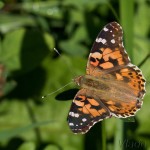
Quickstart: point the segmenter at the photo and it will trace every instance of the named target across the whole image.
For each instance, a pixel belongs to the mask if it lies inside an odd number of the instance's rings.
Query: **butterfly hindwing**
[[[68,123],[71,129],[74,133],[85,133],[97,122],[106,118],[111,117],[110,114],[110,113],[107,108],[104,107],[100,100],[98,100],[92,97],[92,95],[88,94],[91,92],[86,89],[82,89],[80,90],[79,90],[74,99],[71,106],[68,117]]]

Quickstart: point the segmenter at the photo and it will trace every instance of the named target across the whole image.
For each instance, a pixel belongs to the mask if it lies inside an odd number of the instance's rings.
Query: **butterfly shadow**
[[[74,97],[78,91],[78,89],[76,88],[72,88],[74,89],[70,89],[62,92],[57,95],[56,95],[55,99],[59,101],[65,101],[74,99]]]

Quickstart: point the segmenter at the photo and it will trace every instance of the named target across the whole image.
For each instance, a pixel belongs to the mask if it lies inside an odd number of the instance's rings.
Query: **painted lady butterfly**
[[[86,71],[86,75],[76,77],[74,80],[76,84],[80,86],[81,88],[77,93],[74,99],[69,112],[68,119],[68,123],[71,129],[75,133],[85,133],[96,123],[104,119],[109,118],[113,116],[120,118],[124,118],[134,116],[137,111],[141,108],[142,104],[142,99],[145,93],[145,80],[139,68],[131,63],[127,53],[124,48],[122,40],[123,34],[122,27],[116,22],[111,22],[104,27],[97,37],[94,43],[90,54],[88,60]]]

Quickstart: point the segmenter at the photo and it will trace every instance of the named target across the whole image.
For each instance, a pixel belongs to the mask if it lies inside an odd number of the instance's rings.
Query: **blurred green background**
[[[56,0],[6,0],[0,2],[0,150],[92,150],[131,150],[135,149],[146,150],[150,150],[150,58],[150,0]],[[124,44],[131,59],[134,64],[140,67],[147,81],[146,88],[147,92],[144,98],[143,106],[134,119],[128,121],[114,118],[108,119],[98,123],[85,135],[74,135],[69,128],[66,120],[71,103],[74,96],[77,91],[75,84],[71,84],[60,91],[44,99],[40,98],[44,95],[57,90],[72,80],[77,75],[85,74],[86,62],[93,42],[103,26],[112,21],[117,21],[123,26],[124,34]],[[55,46],[61,54],[60,57],[53,49]]]

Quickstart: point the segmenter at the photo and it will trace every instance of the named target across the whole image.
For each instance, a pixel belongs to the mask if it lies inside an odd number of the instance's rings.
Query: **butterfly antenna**
[[[73,73],[69,65],[63,57],[61,58],[64,59],[65,64],[68,66],[69,70],[74,77],[76,76],[74,72]],[[60,52],[55,48],[54,47],[54,51],[60,56],[61,56]]]
[[[55,47],[54,50],[59,56],[61,55]]]
[[[47,97],[61,90],[70,84],[72,84],[74,82],[72,81],[68,83],[55,91],[41,97],[43,98]]]
[[[46,95],[42,96],[42,100],[43,99],[61,90],[70,84],[74,83],[73,79],[72,81],[68,83],[62,87],[58,89],[57,90],[50,93]],[[54,51],[60,56],[61,56],[60,52],[55,48],[54,47]],[[65,59],[64,61],[68,67],[69,69],[70,67],[66,61]],[[74,75],[74,74],[71,70],[70,68],[70,72]],[[63,56],[62,58],[64,59]]]

